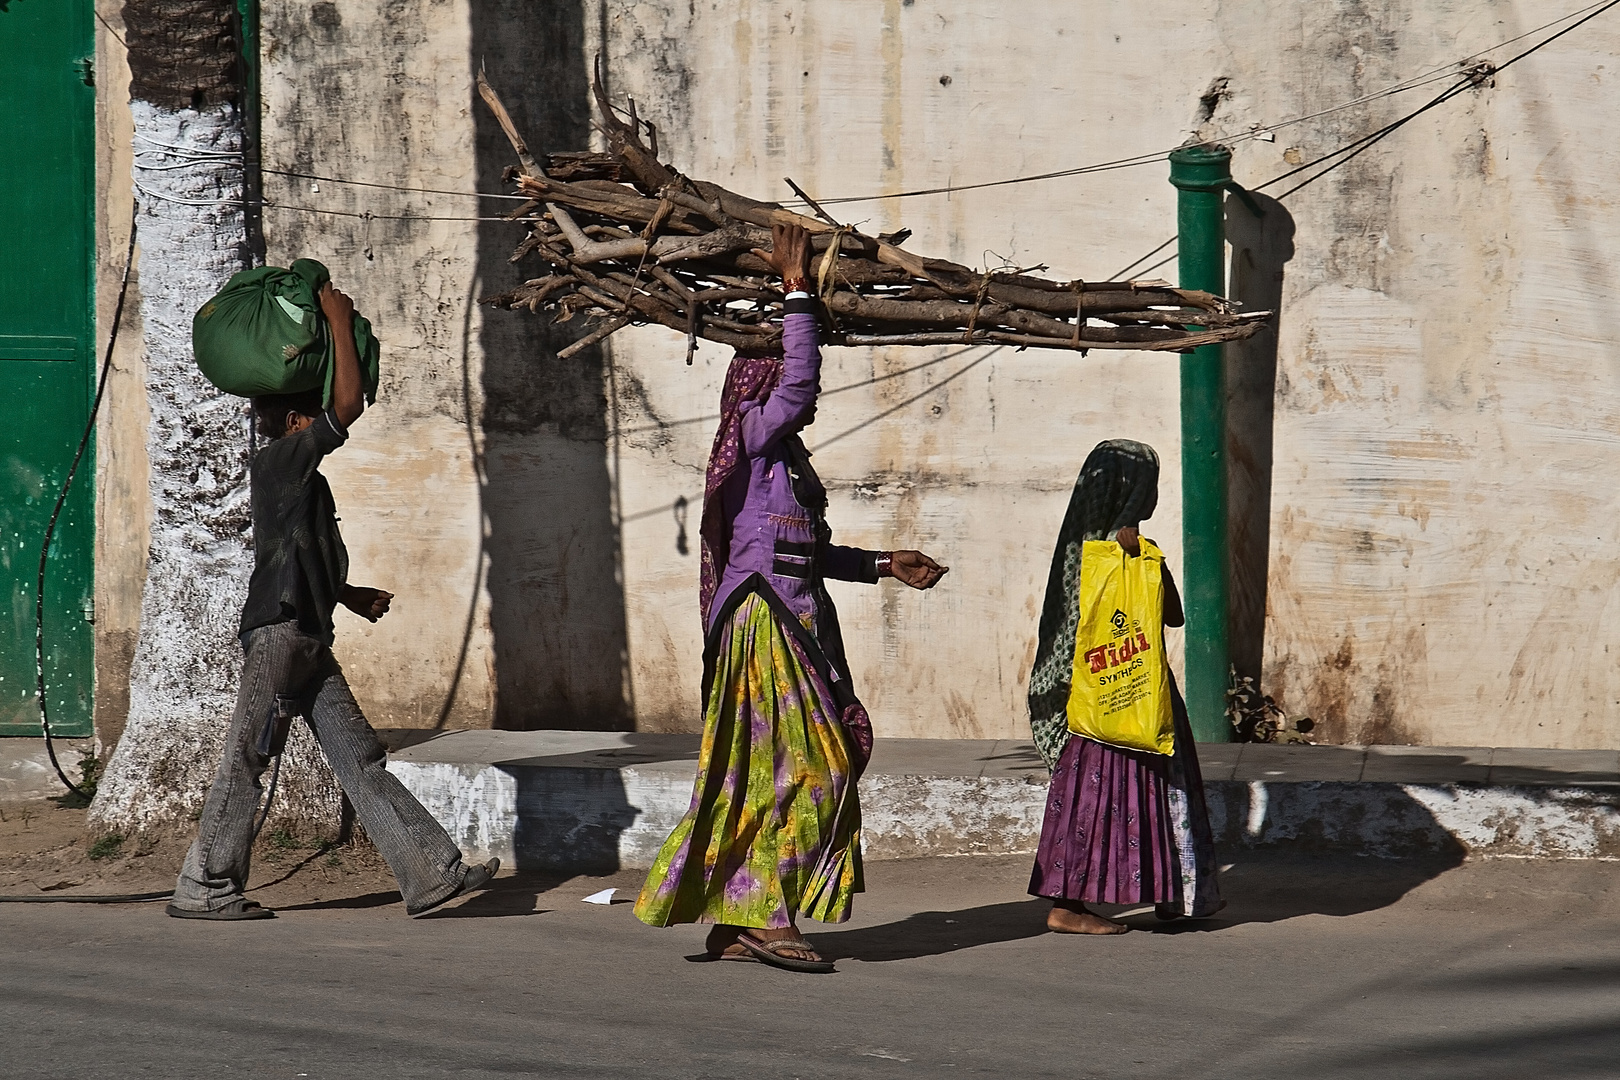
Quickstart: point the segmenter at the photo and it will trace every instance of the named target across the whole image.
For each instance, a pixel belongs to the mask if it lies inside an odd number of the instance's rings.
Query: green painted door
[[[88,417],[94,379],[94,158],[93,15],[90,0],[0,0],[0,365],[0,588],[7,604],[0,625],[0,736],[38,735],[35,653],[35,614],[38,561],[46,523]],[[54,733],[88,736],[92,731],[94,475],[93,445],[82,462],[57,527],[46,574],[45,671]]]

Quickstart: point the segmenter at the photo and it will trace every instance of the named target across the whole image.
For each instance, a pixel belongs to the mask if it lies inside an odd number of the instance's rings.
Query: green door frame
[[[95,382],[95,36],[92,0],[9,0],[0,11],[0,182],[0,406],[0,588],[8,589],[10,609],[0,631],[0,736],[38,736],[34,619],[40,547],[47,521],[88,417]],[[95,468],[93,440],[59,519],[47,566],[45,598],[45,673],[54,734],[85,737],[93,733]]]

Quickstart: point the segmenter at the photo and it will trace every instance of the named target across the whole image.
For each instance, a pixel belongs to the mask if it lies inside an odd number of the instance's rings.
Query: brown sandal
[[[784,950],[815,953],[814,947],[804,938],[762,941],[744,932],[739,932],[736,942],[761,962],[785,970],[803,973],[831,973],[836,970],[833,962],[822,959],[812,960],[782,955]]]

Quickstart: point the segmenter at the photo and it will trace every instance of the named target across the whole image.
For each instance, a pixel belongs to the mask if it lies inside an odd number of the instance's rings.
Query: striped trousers
[[[306,719],[365,832],[394,873],[407,906],[414,909],[435,903],[458,890],[466,873],[460,852],[442,827],[385,767],[385,751],[356,703],[339,665],[323,642],[300,631],[294,622],[284,622],[253,629],[243,636],[246,656],[237,704],[229,728],[223,758],[203,808],[198,835],[188,853],[178,879],[173,905],[188,911],[218,910],[242,895],[249,871],[254,824],[262,793],[261,776],[268,764],[271,726],[299,715]]]

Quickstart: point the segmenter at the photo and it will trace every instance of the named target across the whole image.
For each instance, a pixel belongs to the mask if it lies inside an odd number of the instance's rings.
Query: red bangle
[[[809,292],[808,281],[802,277],[793,277],[789,278],[785,277],[783,281],[783,290],[784,294],[795,292]]]
[[[882,551],[877,554],[876,561],[876,568],[879,578],[888,577],[892,577],[892,552],[888,551]]]

